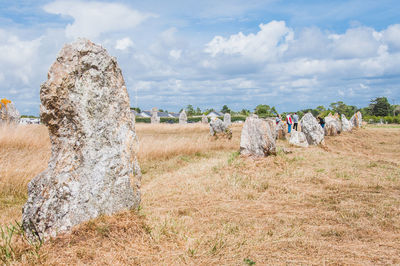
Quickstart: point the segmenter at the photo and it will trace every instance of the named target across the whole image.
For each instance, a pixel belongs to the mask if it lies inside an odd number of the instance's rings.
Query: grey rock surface
[[[308,143],[310,145],[316,145],[323,144],[324,142],[324,131],[320,124],[319,124],[317,120],[311,113],[306,113],[303,117],[300,122],[301,130],[305,135]]]
[[[115,58],[110,56],[104,48],[87,40],[80,39],[75,42],[64,46],[49,71],[47,81],[41,85],[40,95],[41,103],[41,121],[48,127],[52,148],[51,157],[47,169],[34,178],[28,185],[28,199],[23,208],[23,225],[30,237],[38,236],[42,239],[54,237],[59,233],[68,231],[74,226],[103,214],[111,214],[122,210],[136,208],[140,202],[140,169],[136,158],[137,142],[134,125],[130,109],[130,101],[122,74]]]
[[[187,124],[187,116],[185,110],[182,110],[182,111],[179,116],[179,124]]]
[[[352,125],[349,120],[348,120],[344,114],[342,114],[341,117],[342,126],[342,130],[343,132],[347,132],[352,130]]]
[[[1,102],[0,103],[0,124],[3,123],[16,123],[16,124],[20,122],[20,114],[12,102],[11,103],[7,103],[6,105]]]
[[[270,124],[266,121],[254,116],[248,116],[246,120],[242,129],[240,145],[240,153],[243,155],[248,155],[260,157],[264,157],[272,154],[276,154],[276,148],[275,135],[274,129],[270,127]]]
[[[297,131],[292,131],[290,136],[289,143],[296,146],[305,147],[309,147],[308,142],[306,138],[306,136],[303,132]]]

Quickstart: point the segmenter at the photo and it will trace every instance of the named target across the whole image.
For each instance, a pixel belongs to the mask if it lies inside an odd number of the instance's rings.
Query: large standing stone
[[[303,117],[300,122],[301,127],[301,131],[305,134],[307,141],[309,145],[317,145],[323,143],[324,143],[324,131],[320,124],[319,124],[317,120],[311,113],[306,113]]]
[[[354,114],[350,120],[350,124],[351,123],[353,127],[357,128],[361,128],[362,126],[362,116],[361,112],[358,111],[358,112]]]
[[[208,119],[206,115],[204,113],[202,116],[202,123],[207,124],[208,124]]]
[[[352,129],[352,125],[349,120],[348,121],[346,117],[343,113],[341,116],[342,127],[342,131],[344,132],[353,130]]]
[[[151,111],[151,124],[159,124],[160,122],[160,117],[158,117],[158,109],[155,107],[153,107]]]
[[[341,122],[334,116],[330,115],[326,117],[325,118],[325,124],[324,131],[326,136],[335,136],[341,133],[342,129],[342,127]]]
[[[179,116],[179,124],[187,124],[187,116],[185,110],[182,110],[182,111]]]
[[[227,125],[218,118],[214,117],[216,118],[212,118],[210,124],[210,135],[213,136],[217,136],[218,134],[222,134],[230,138],[232,137],[232,132],[229,126]]]
[[[304,133],[299,131],[292,131],[291,134],[289,141],[290,144],[297,146],[304,147],[309,147],[308,142]]]
[[[231,124],[231,117],[230,113],[225,113],[224,116],[224,123],[228,126],[232,125]]]
[[[19,123],[20,119],[20,114],[12,102],[8,100],[4,99],[3,98],[0,102],[0,124],[3,123]]]
[[[254,115],[250,115],[252,116],[247,117],[242,129],[240,147],[240,153],[244,155],[261,156],[267,156],[272,154],[276,154],[276,146],[274,129],[270,127],[270,125],[267,121],[260,119]]]
[[[52,148],[52,153],[47,169],[32,180],[28,186],[28,199],[23,208],[23,225],[29,236],[37,235],[43,240],[62,232],[69,231],[73,226],[103,214],[111,214],[120,210],[138,207],[140,200],[140,171],[136,156],[137,140],[130,110],[129,98],[123,77],[115,58],[110,56],[104,48],[87,40],[80,39],[76,42],[64,46],[49,71],[47,81],[41,85],[40,95],[41,101],[41,120],[48,127]]]

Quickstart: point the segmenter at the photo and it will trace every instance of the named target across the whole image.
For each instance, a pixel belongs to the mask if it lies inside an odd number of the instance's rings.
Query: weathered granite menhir
[[[69,231],[73,226],[103,214],[111,214],[119,211],[138,207],[140,200],[140,170],[136,158],[137,140],[130,110],[130,101],[122,74],[115,58],[110,56],[104,48],[87,40],[81,39],[73,43],[65,45],[49,70],[47,81],[41,85],[40,95],[41,103],[41,121],[48,127],[52,148],[52,153],[47,169],[34,178],[28,185],[28,199],[23,208],[23,225],[30,237],[39,236],[42,240],[55,236],[59,233]]]
[[[179,116],[179,124],[187,124],[187,116],[185,110],[182,110]]]

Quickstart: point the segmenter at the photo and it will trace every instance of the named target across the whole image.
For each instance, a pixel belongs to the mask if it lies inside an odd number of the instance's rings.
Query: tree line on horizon
[[[370,101],[370,103],[367,107],[359,108],[353,105],[348,105],[341,101],[331,103],[328,108],[322,105],[312,108],[303,109],[292,112],[288,112],[278,113],[275,107],[265,104],[260,104],[255,107],[253,113],[258,115],[260,117],[273,117],[279,114],[283,117],[290,113],[297,113],[300,117],[309,112],[316,116],[326,117],[329,113],[336,113],[343,114],[348,118],[358,111],[360,111],[364,117],[395,117],[400,115],[400,105],[391,105],[386,97],[376,97]],[[204,114],[207,115],[216,110],[212,108],[203,110],[203,112],[199,107],[195,107],[190,104],[184,108],[188,116],[200,116]],[[220,111],[222,113],[229,113],[233,116],[247,116],[253,112],[247,109],[243,109],[239,111],[234,111],[224,104]],[[141,109],[137,107],[133,107],[132,109],[140,113]],[[168,112],[167,110],[159,109],[160,112]],[[183,110],[182,108],[179,112]]]

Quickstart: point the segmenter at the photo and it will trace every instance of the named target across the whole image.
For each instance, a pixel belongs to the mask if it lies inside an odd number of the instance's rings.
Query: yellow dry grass
[[[150,125],[136,124],[140,143],[139,159],[143,170],[142,191],[142,203],[139,211],[129,211],[111,216],[104,216],[76,227],[72,234],[64,235],[46,243],[40,250],[39,257],[29,256],[22,251],[12,263],[57,265],[87,264],[104,265],[131,264],[155,265],[188,264],[197,265],[223,264],[227,265],[304,264],[400,264],[400,128],[368,128],[326,139],[326,147],[311,147],[307,149],[290,147],[294,153],[286,154],[279,150],[277,156],[254,160],[237,155],[241,126],[235,126],[232,140],[221,139],[213,140],[208,137],[208,127],[201,125]],[[0,131],[0,165],[12,169],[1,174],[0,193],[1,210],[0,225],[20,218],[20,208],[23,203],[26,182],[46,167],[50,147],[44,127],[27,127],[10,131]],[[287,142],[279,141],[277,145],[288,147]],[[4,199],[8,199],[9,205],[3,206]],[[14,208],[19,212],[3,212]]]

